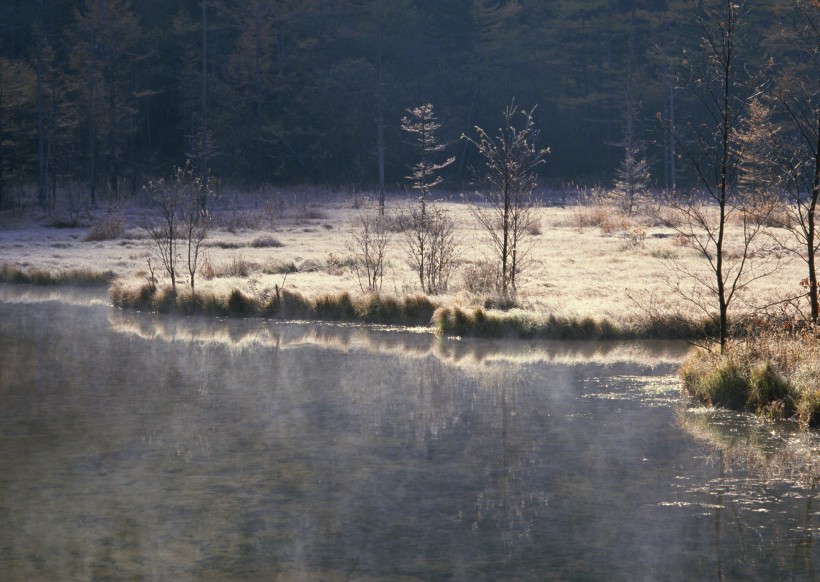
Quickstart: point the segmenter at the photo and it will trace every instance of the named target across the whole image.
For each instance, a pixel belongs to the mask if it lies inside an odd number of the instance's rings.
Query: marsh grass
[[[96,271],[88,269],[72,269],[48,271],[41,269],[29,269],[5,263],[0,265],[0,283],[39,285],[56,285],[103,286],[110,284],[115,275],[109,271]]]
[[[110,297],[113,304],[120,308],[186,315],[210,315],[232,317],[268,317],[282,319],[307,319],[323,321],[360,322],[366,323],[409,326],[428,326],[438,306],[424,296],[408,296],[400,299],[373,294],[354,296],[347,292],[322,295],[313,299],[307,298],[298,293],[277,287],[268,299],[250,295],[235,288],[222,297],[211,293],[193,295],[182,291],[175,294],[168,288],[158,288],[149,284],[130,287],[116,283],[110,288]]]
[[[432,325],[436,333],[443,336],[464,336],[575,340],[605,340],[651,338],[660,339],[673,339],[699,337],[705,324],[681,320],[661,325],[649,318],[625,324],[619,324],[606,318],[580,317],[564,317],[551,314],[546,317],[540,317],[532,313],[519,310],[507,311],[487,311],[481,307],[465,311],[458,307],[440,307],[433,316]]]
[[[702,348],[693,350],[681,367],[680,372],[685,390],[703,404],[751,412],[772,419],[794,419],[802,426],[817,426],[820,419],[820,339],[813,333],[795,333],[764,331],[754,336],[730,341],[722,354]]]

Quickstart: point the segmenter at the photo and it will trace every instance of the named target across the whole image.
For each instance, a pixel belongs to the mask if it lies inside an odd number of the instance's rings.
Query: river
[[[738,414],[698,409],[684,402],[674,370],[684,348],[676,343],[575,343],[439,339],[420,331],[248,320],[210,320],[124,312],[113,308],[99,292],[0,287],[0,580],[63,580],[801,580],[814,579],[818,555],[817,436]]]

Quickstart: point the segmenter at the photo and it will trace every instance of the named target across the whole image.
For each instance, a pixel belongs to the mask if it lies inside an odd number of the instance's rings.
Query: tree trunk
[[[96,144],[96,109],[95,105],[96,97],[96,68],[97,46],[98,41],[97,37],[96,24],[92,30],[91,49],[91,56],[89,61],[88,74],[89,90],[88,113],[89,165],[89,191],[92,206],[96,206],[96,159],[97,155]],[[101,11],[102,0],[99,1]]]
[[[815,149],[815,162],[811,197],[809,207],[807,213],[807,253],[809,289],[809,295],[811,310],[811,318],[813,323],[818,323],[818,287],[815,258],[816,259],[815,246],[816,231],[815,226],[815,215],[818,198],[820,198],[820,109],[815,112],[818,125],[817,129]]]
[[[40,21],[38,25],[36,43],[36,98],[37,120],[38,152],[38,202],[42,208],[46,208],[47,202],[45,143],[44,100],[44,47],[45,40],[43,28],[44,0],[39,1],[39,17]]]
[[[377,45],[377,145],[378,171],[379,215],[385,215],[385,171],[384,158],[385,154],[384,133],[384,106],[383,83],[383,42],[382,19],[382,0],[377,0],[377,14],[378,22]]]
[[[201,18],[202,40],[201,100],[200,141],[200,165],[199,170],[202,187],[207,183],[208,171],[208,157],[207,153],[208,145],[208,112],[207,89],[207,0],[201,0]],[[207,209],[207,201],[205,196],[200,196],[200,208],[204,213]]]

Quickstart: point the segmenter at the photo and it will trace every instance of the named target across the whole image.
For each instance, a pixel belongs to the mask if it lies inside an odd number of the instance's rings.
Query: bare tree
[[[424,271],[426,290],[429,294],[445,293],[448,289],[450,276],[454,270],[459,253],[459,249],[455,234],[455,226],[453,220],[445,210],[436,205],[429,205],[427,219],[428,247]]]
[[[172,292],[176,293],[177,268],[178,253],[177,248],[179,209],[181,201],[177,191],[173,183],[169,184],[163,177],[156,181],[150,181],[144,186],[159,217],[155,218],[144,216],[141,220],[141,226],[147,233],[153,244],[152,250],[171,279]]]
[[[443,180],[439,172],[453,163],[456,158],[450,157],[439,163],[434,161],[434,157],[444,150],[445,145],[439,142],[436,134],[440,126],[436,118],[431,104],[426,104],[407,111],[411,114],[402,119],[402,129],[416,138],[414,144],[418,149],[418,160],[411,168],[411,173],[407,178],[412,181],[412,188],[418,191],[418,202],[399,218],[404,228],[405,242],[410,264],[418,276],[421,287],[428,293],[434,294],[445,291],[449,273],[442,273],[440,269],[452,267],[452,260],[441,261],[443,256],[452,257],[455,252],[455,240],[451,235],[453,229],[452,220],[444,211],[431,205],[428,200],[431,189],[440,184]],[[445,249],[435,246],[443,244],[451,245]]]
[[[781,185],[788,194],[790,203],[786,207],[790,219],[785,225],[798,244],[797,254],[807,263],[807,277],[802,282],[809,300],[811,322],[817,323],[820,315],[816,258],[820,242],[817,237],[816,216],[817,205],[820,198],[820,5],[816,2],[794,0],[794,6],[803,24],[799,29],[797,41],[805,57],[802,70],[787,72],[774,95],[778,108],[784,112],[793,131],[775,138],[778,161],[783,171]]]
[[[213,196],[213,190],[208,177],[204,183],[200,176],[195,176],[191,167],[177,168],[176,179],[180,189],[181,196],[180,215],[182,232],[185,238],[186,246],[186,263],[192,295],[195,291],[195,278],[200,266],[201,252],[211,226],[211,217],[203,208]]]
[[[186,256],[185,261],[192,293],[195,289],[195,277],[198,271],[203,245],[209,231],[210,223],[208,215],[202,211],[202,204],[212,193],[209,183],[202,184],[199,176],[195,175],[189,160],[184,167],[176,167],[172,178],[169,182],[163,178],[148,183],[145,187],[158,214],[158,218],[143,217],[141,225],[146,231],[153,244],[154,253],[171,279],[172,292],[176,293],[176,284],[179,277],[178,262],[180,258],[178,248],[180,239],[184,240]]]
[[[684,159],[696,176],[701,192],[669,199],[669,205],[677,216],[672,224],[704,258],[708,266],[707,274],[688,268],[682,262],[672,261],[672,267],[681,277],[672,282],[672,290],[699,310],[717,325],[721,353],[728,338],[729,307],[740,292],[752,282],[773,272],[765,268],[752,269],[750,263],[765,218],[764,211],[739,181],[749,154],[740,137],[740,129],[750,121],[748,115],[749,106],[762,94],[765,72],[752,73],[739,65],[736,52],[739,27],[747,11],[746,2],[725,0],[720,9],[695,13],[702,35],[703,59],[699,62],[687,63],[690,68],[689,88],[705,113],[703,124],[689,124],[689,131],[680,131],[676,126],[666,125]],[[739,226],[732,234],[729,229],[730,219]],[[700,194],[705,195],[706,205]]]
[[[498,289],[504,295],[516,290],[517,278],[525,268],[528,256],[534,242],[530,237],[537,229],[538,220],[537,211],[538,206],[532,195],[537,184],[536,177],[537,168],[544,163],[549,150],[536,147],[535,143],[540,133],[534,126],[533,115],[534,109],[520,111],[512,104],[503,111],[504,126],[498,130],[498,134],[494,139],[480,127],[476,127],[477,140],[462,136],[475,146],[486,164],[485,172],[477,174],[477,182],[486,189],[483,193],[484,204],[471,203],[470,208],[473,215],[489,236],[489,246],[499,265]],[[519,112],[523,123],[520,129],[514,124],[514,118]]]
[[[359,213],[355,221],[356,230],[352,233],[352,239],[347,248],[353,253],[355,261],[355,270],[360,287],[363,292],[380,292],[382,285],[387,246],[391,238],[385,217],[381,214],[375,215],[364,213]]]

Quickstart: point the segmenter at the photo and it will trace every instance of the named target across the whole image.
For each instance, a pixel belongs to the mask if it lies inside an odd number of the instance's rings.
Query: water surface
[[[256,321],[208,321],[122,312],[108,307],[103,297],[0,288],[0,578],[4,580],[686,580],[813,579],[817,555],[816,438],[738,415],[683,409],[673,366],[682,348],[673,344],[575,344],[438,340],[425,333]]]

